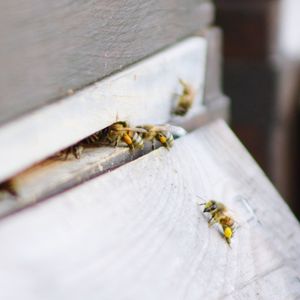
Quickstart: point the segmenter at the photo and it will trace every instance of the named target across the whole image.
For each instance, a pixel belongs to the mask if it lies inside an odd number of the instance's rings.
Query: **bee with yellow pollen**
[[[235,229],[235,222],[233,218],[229,215],[226,207],[223,203],[215,201],[216,200],[209,200],[209,201],[202,203],[200,203],[200,205],[204,205],[204,209],[203,211],[204,213],[208,213],[210,214],[210,218],[208,222],[209,226],[211,226],[218,223],[222,228],[223,232],[223,235],[225,239],[229,246],[231,244],[231,240],[233,236]]]

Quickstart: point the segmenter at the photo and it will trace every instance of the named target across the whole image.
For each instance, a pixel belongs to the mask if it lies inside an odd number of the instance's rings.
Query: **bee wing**
[[[179,83],[180,83],[183,87],[188,86],[190,85],[184,80],[180,78],[178,78]]]
[[[187,134],[187,131],[183,128],[182,127],[168,124],[168,126],[169,130],[174,137],[177,138],[184,136]]]
[[[144,132],[153,131],[151,132],[165,131],[169,131],[168,127],[165,124],[161,125],[150,125],[146,124],[148,125],[143,125],[138,127],[138,129],[142,129],[146,131]]]
[[[142,133],[146,133],[147,131],[146,129],[140,128],[136,128],[124,127],[124,128],[117,130],[120,131],[130,131]]]
[[[155,127],[158,131],[168,131],[176,138],[181,137],[187,134],[187,131],[183,128],[182,127],[169,124],[161,124]]]
[[[245,224],[245,221],[242,220],[240,215],[236,212],[237,211],[230,208],[227,208],[226,210],[226,214],[230,216],[234,221],[234,231],[235,231]]]
[[[128,128],[128,130],[141,133],[146,133],[147,131],[147,130],[143,128],[139,128],[135,127],[133,128]]]
[[[200,88],[199,85],[197,88],[193,86],[184,80],[180,78],[178,78],[179,83],[180,83],[183,88],[188,88],[193,95],[196,95]]]
[[[201,205],[205,205],[206,204],[208,200],[198,195],[195,196],[201,200],[201,202],[197,200],[196,203],[197,204],[201,206]]]
[[[184,128],[177,126],[169,124],[161,124],[157,125],[146,125],[140,126],[137,128],[130,128],[126,130],[133,130],[133,131],[145,133],[149,131],[149,130],[153,132],[164,131],[168,131],[176,138],[181,137],[187,134],[187,132]],[[148,130],[146,129],[147,127],[148,129]],[[124,130],[126,129],[125,127]]]

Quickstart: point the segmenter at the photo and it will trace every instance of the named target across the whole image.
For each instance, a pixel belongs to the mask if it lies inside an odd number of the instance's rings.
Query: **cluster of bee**
[[[132,150],[137,149],[143,149],[145,141],[150,141],[152,144],[152,149],[154,149],[156,141],[169,150],[174,144],[174,138],[182,136],[186,134],[186,132],[183,128],[167,124],[161,125],[145,125],[134,127],[130,127],[126,121],[118,121],[104,129],[95,133],[77,144],[72,146],[65,150],[66,158],[71,152],[76,158],[80,158],[81,154],[86,146],[107,145],[115,146],[126,145]]]
[[[167,124],[161,125],[144,125],[135,127],[131,127],[126,121],[119,121],[106,128],[95,133],[63,151],[66,158],[72,153],[75,158],[79,159],[83,151],[86,146],[107,145],[119,146],[119,145],[123,144],[127,145],[130,149],[142,149],[144,146],[144,141],[150,141],[154,150],[156,141],[169,150],[174,144],[174,137],[180,137],[186,134],[186,132],[183,128]],[[195,91],[192,86],[180,78],[179,81],[182,87],[182,92],[178,99],[176,106],[173,112],[175,115],[184,116],[189,110],[193,104],[195,97]]]
[[[219,224],[222,228],[223,232],[223,235],[225,239],[229,246],[231,244],[231,240],[233,236],[235,229],[235,223],[234,219],[230,216],[226,207],[223,203],[215,201],[216,200],[209,200],[209,201],[202,203],[200,203],[200,205],[204,205],[204,209],[203,211],[204,213],[208,213],[210,214],[210,218],[208,222],[209,226],[211,226],[215,224]]]

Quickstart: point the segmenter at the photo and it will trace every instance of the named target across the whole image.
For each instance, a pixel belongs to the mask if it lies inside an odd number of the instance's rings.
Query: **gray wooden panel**
[[[212,21],[213,15],[213,7],[209,0],[175,0],[171,1],[151,0],[145,0],[141,1],[131,0],[120,1],[116,0],[71,0],[49,1],[28,0],[22,1],[10,0],[0,2],[0,69],[2,70],[0,78],[0,124],[61,97],[66,96],[68,89],[79,89],[153,53],[196,31]]]
[[[188,299],[264,299],[269,300],[300,299],[300,225],[279,195],[229,129],[223,122],[216,122],[176,141],[170,152],[162,148],[116,170],[99,177],[23,212],[0,221],[0,299],[104,299],[143,299],[147,300]],[[230,249],[215,228],[208,228],[206,218],[197,204],[197,193],[203,197],[221,200],[236,213],[235,217],[239,224]]]

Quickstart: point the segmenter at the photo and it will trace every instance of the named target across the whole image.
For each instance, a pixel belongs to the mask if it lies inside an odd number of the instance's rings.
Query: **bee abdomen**
[[[143,148],[144,144],[142,137],[137,133],[135,132],[133,135],[132,139],[133,143],[136,148]]]
[[[166,132],[166,137],[167,141],[166,142],[168,146],[168,147],[172,147],[174,143],[174,138],[173,136],[170,132]]]
[[[97,133],[94,134],[88,137],[84,140],[84,143],[89,144],[93,144],[99,142],[99,134]]]

